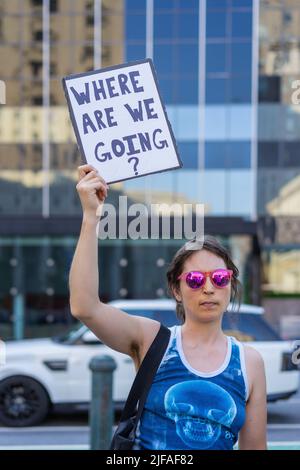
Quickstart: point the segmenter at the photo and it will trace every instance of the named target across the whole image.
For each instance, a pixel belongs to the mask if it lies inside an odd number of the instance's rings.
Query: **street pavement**
[[[50,416],[44,424],[38,427],[20,428],[12,428],[0,427],[0,450],[9,449],[49,449],[72,449],[85,450],[89,449],[89,438],[88,415],[83,413],[76,415],[60,415]],[[268,449],[279,449],[300,450],[300,389],[298,393],[288,400],[268,404],[268,427],[267,431],[268,445]]]

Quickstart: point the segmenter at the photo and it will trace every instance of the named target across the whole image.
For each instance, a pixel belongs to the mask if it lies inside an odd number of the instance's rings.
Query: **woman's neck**
[[[203,323],[199,323],[186,320],[182,327],[182,335],[186,343],[191,347],[203,346],[212,347],[220,342],[224,342],[226,336],[222,330],[221,323],[220,321],[216,322]]]

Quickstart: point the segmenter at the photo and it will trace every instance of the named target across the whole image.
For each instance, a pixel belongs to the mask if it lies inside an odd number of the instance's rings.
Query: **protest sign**
[[[151,59],[115,66],[85,73],[67,76],[62,80],[72,122],[83,160],[97,168],[107,183],[113,183],[163,171],[179,168],[182,166],[177,150],[175,140],[158,88],[154,69]]]

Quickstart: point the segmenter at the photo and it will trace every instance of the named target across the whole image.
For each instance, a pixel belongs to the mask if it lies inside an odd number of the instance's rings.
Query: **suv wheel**
[[[13,376],[0,381],[0,422],[7,426],[14,427],[31,426],[39,424],[43,421],[48,413],[50,405],[49,397],[43,387],[37,382],[29,377],[21,376]]]

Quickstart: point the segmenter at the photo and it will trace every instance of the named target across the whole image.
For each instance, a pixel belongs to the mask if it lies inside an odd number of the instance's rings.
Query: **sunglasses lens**
[[[230,280],[230,273],[224,270],[216,270],[212,275],[212,282],[218,287],[225,287],[229,284]]]
[[[198,272],[189,272],[186,277],[186,282],[189,287],[193,289],[197,289],[203,286],[205,279],[204,275]]]

